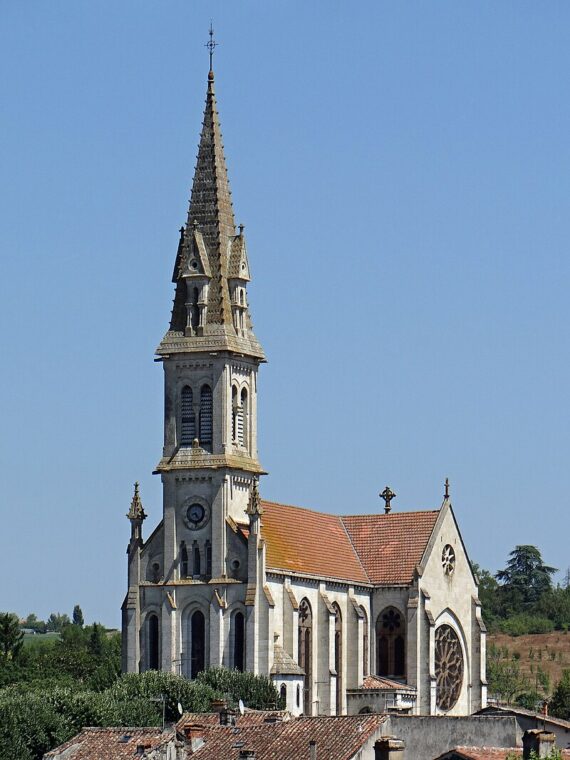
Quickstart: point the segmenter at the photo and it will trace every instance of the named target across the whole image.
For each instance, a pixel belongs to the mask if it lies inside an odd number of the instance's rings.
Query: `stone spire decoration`
[[[129,510],[126,516],[131,521],[131,545],[133,541],[142,542],[142,524],[147,516],[144,510],[139,491],[139,483],[135,481],[134,488],[134,492]]]
[[[258,484],[258,478],[254,478],[250,491],[250,495],[246,512],[251,517],[263,515],[263,509],[260,496]]]
[[[178,351],[202,350],[205,341],[195,340],[204,337],[212,348],[238,350],[265,360],[263,351],[253,333],[245,292],[245,285],[250,279],[243,227],[237,233],[214,88],[214,71],[208,72],[206,102],[186,225],[182,229],[172,278],[176,288],[169,330],[160,345],[157,354],[163,355]]]

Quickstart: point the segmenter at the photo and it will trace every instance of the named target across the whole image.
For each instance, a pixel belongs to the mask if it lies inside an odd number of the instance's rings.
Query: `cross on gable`
[[[389,486],[386,486],[384,490],[379,494],[381,498],[385,501],[385,513],[388,514],[391,510],[391,502],[397,495],[391,490]]]

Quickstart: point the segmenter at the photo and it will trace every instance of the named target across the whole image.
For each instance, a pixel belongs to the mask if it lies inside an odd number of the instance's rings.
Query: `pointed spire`
[[[146,517],[143,507],[139,492],[139,483],[135,481],[134,488],[134,492],[129,511],[127,514],[128,519],[132,521],[143,521]]]
[[[206,102],[186,227],[186,238],[189,238],[195,226],[199,227],[208,255],[212,277],[209,288],[207,319],[209,323],[233,325],[228,286],[226,276],[229,245],[235,236],[235,222],[214,88],[214,74],[211,69],[208,74]],[[175,305],[182,305],[186,299],[186,283],[179,278],[181,261],[183,254],[183,240],[181,240],[174,270],[173,281],[177,283]],[[171,324],[171,330],[183,330],[185,325],[183,308],[174,308]]]

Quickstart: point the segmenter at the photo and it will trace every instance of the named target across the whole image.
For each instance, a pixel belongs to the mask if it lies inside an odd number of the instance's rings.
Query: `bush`
[[[266,677],[246,672],[221,668],[212,668],[200,673],[197,677],[198,683],[207,685],[217,692],[223,694],[233,707],[237,706],[240,698],[246,706],[253,709],[282,709],[281,699],[273,683]]]
[[[502,632],[511,636],[518,636],[528,634],[549,633],[554,630],[554,623],[547,618],[526,614],[519,614],[501,621],[499,627]]]

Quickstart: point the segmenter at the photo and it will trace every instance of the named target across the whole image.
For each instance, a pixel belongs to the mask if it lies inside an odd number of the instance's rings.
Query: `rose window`
[[[448,544],[444,548],[442,554],[442,564],[445,575],[451,576],[455,569],[455,554],[454,550],[452,546]]]
[[[438,708],[444,711],[450,710],[456,703],[459,697],[463,681],[463,656],[460,642],[453,628],[448,625],[441,625],[435,632],[435,669],[437,690],[436,695],[436,703]]]

